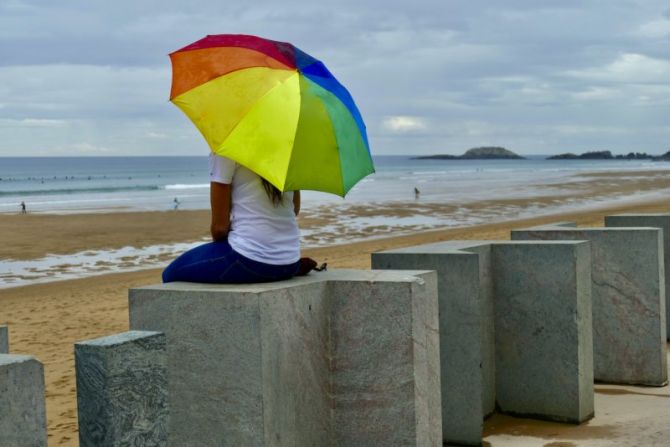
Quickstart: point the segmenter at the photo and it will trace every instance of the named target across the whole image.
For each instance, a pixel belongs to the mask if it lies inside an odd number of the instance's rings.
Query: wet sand
[[[128,330],[127,289],[160,281],[160,269],[126,273],[108,274],[83,279],[63,281],[0,290],[0,323],[10,325],[10,348],[12,352],[34,355],[45,364],[49,446],[77,446],[77,437],[73,342]],[[495,415],[486,422],[486,441],[493,447],[524,447],[670,445],[670,393],[668,388],[619,387],[608,385],[597,385],[596,419],[579,426],[541,422]],[[55,252],[64,254],[96,248],[115,248],[123,246],[173,242],[205,238],[208,225],[208,212],[59,215],[0,216],[0,245],[3,259],[14,255],[38,257]],[[370,253],[379,250],[456,239],[509,239],[510,229],[562,220],[574,220],[581,226],[602,226],[603,215],[625,212],[670,212],[670,197],[649,203],[638,203],[508,222],[499,222],[463,228],[423,232],[392,238],[375,239],[343,245],[307,249],[303,252],[321,262],[328,262],[330,268],[370,268]]]
[[[437,203],[423,198],[415,201],[379,203],[350,203],[345,201],[307,208],[300,215],[300,225],[306,234],[302,239],[305,246],[327,246],[361,240],[424,232],[433,228],[456,227],[469,227],[487,222],[498,222],[532,216],[563,215],[584,215],[596,209],[635,209],[652,206],[662,209],[670,188],[670,171],[632,171],[628,172],[601,172],[576,174],[560,184],[536,186],[534,197],[500,200],[484,200],[466,203]],[[91,250],[115,249],[127,246],[142,247],[179,242],[196,242],[208,238],[209,212],[205,210],[188,210],[155,212],[118,212],[62,215],[52,214],[0,214],[0,259],[26,260],[40,258],[48,254],[69,254]]]

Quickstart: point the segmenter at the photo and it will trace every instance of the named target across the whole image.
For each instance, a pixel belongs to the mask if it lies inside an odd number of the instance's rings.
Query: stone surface
[[[439,296],[442,417],[443,439],[447,441],[475,445],[481,444],[483,417],[494,410],[495,402],[493,324],[481,324],[485,321],[493,322],[488,260],[488,245],[483,246],[482,254],[457,251],[450,246],[434,245],[394,250],[372,254],[372,269],[431,269],[437,271]]]
[[[652,227],[662,229],[663,239],[665,296],[665,300],[666,330],[666,338],[670,341],[670,294],[669,290],[670,286],[670,214],[619,214],[621,215],[605,216],[605,227]]]
[[[19,355],[0,354],[0,447],[47,447],[47,430],[45,404],[44,372],[42,364],[31,356]]]
[[[0,354],[8,354],[9,352],[9,334],[8,327],[5,325],[0,325]]]
[[[537,276],[532,268],[536,255],[555,260],[556,267],[565,271],[574,271],[573,275],[565,278],[565,308],[555,310],[573,317],[579,304],[579,315],[591,313],[583,309],[589,305],[588,290],[577,286],[584,283],[584,264],[588,265],[588,249],[577,243],[552,243],[532,244],[483,241],[451,241],[386,251],[372,254],[372,268],[407,268],[436,270],[438,278],[440,317],[440,345],[442,396],[443,437],[445,441],[478,446],[481,442],[483,418],[494,410],[496,395],[496,351],[506,360],[505,351],[496,348],[498,335],[494,328],[494,304],[501,298],[496,294],[509,293],[508,289],[494,288],[494,284],[506,284],[511,277],[531,285]],[[571,395],[562,400],[563,389],[536,390],[538,399],[530,410],[509,404],[513,399],[502,400],[508,412],[534,414],[545,418],[580,421],[588,418],[593,409],[592,386],[587,379],[592,372],[588,358],[577,360],[579,350],[588,355],[591,341],[590,327],[582,323],[576,324],[566,321],[558,336],[571,336],[561,341],[572,343],[556,356],[557,361],[565,363],[566,368],[558,371],[549,363],[540,363],[536,366],[557,383],[572,381]],[[499,381],[497,386],[520,395],[527,380],[522,368],[513,370],[517,380]],[[538,285],[516,305],[520,306],[541,305],[542,285]],[[513,255],[515,260],[528,257],[529,263],[519,262],[503,271],[495,265],[507,263],[504,256]],[[545,339],[530,337],[528,341],[552,351],[557,347],[545,345]],[[513,329],[520,334],[525,334],[523,326]],[[531,364],[541,359],[525,358]],[[546,402],[554,402],[558,408],[553,408]],[[496,264],[491,259],[496,254]]]
[[[171,412],[169,445],[274,446],[314,445],[352,446],[395,445],[441,445],[441,431],[436,279],[434,272],[387,272],[334,270],[276,283],[241,285],[214,285],[173,283],[130,290],[130,328],[165,332],[168,344],[168,376]]]
[[[590,240],[592,255],[592,290],[594,357],[594,374],[596,380],[609,383],[634,384],[661,386],[667,383],[667,362],[665,352],[666,337],[664,268],[661,230],[650,228],[562,228],[548,226],[512,232],[512,239],[553,240]]]
[[[131,331],[112,336],[76,343],[75,353],[80,446],[115,447],[132,445],[151,446],[165,446],[167,442],[168,403],[167,398],[167,364],[165,336],[159,332]]]
[[[572,245],[516,244],[493,244],[491,264],[494,280],[497,403],[502,411],[522,415],[576,423],[582,422],[592,417],[594,412],[593,377],[593,359],[590,274],[590,250],[587,242]]]

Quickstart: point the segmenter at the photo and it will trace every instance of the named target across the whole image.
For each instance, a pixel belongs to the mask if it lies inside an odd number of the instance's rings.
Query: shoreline
[[[0,216],[0,240],[3,268],[0,272],[0,291],[37,284],[51,284],[67,280],[91,277],[120,272],[129,272],[164,268],[170,261],[189,248],[208,241],[209,210],[189,210],[185,211],[155,211],[69,215],[24,215]],[[470,205],[472,210],[480,209],[490,211],[507,206],[525,207],[527,211],[515,216],[496,216],[483,223],[427,226],[423,225],[403,225],[407,220],[426,219],[426,214],[447,212],[453,206],[433,203],[411,203],[403,207],[372,204],[351,206],[341,219],[377,219],[387,223],[359,228],[342,228],[332,222],[337,211],[330,210],[330,214],[300,216],[299,221],[303,235],[302,253],[306,256],[315,257],[310,253],[337,252],[339,247],[353,248],[370,244],[377,246],[396,246],[406,240],[422,240],[440,241],[452,235],[482,231],[491,226],[512,225],[570,219],[580,221],[583,216],[598,214],[614,214],[624,210],[655,209],[659,210],[670,209],[670,197],[663,198],[660,191],[655,191],[643,200],[627,197],[617,201],[564,208],[552,206],[545,201],[547,208],[531,217],[529,208],[539,201],[535,199],[484,202]],[[33,234],[42,234],[38,240]]]
[[[514,220],[558,214],[572,214],[612,207],[634,206],[644,203],[653,203],[663,199],[663,195],[670,193],[670,171],[653,171],[611,172],[574,173],[568,183],[536,185],[531,188],[532,194],[521,194],[511,191],[505,196],[494,198],[487,197],[488,191],[481,191],[479,196],[463,201],[440,200],[430,196],[412,200],[324,203],[305,203],[298,219],[303,235],[304,247],[345,243],[375,237],[388,237],[395,231],[407,233],[430,230],[442,230],[483,224],[488,221]],[[110,210],[104,212],[0,214],[0,244],[3,248],[3,258],[17,260],[36,259],[51,254],[68,254],[90,250],[114,249],[129,246],[138,248],[171,243],[195,242],[207,239],[209,235],[209,209],[148,211]]]
[[[576,172],[556,183],[529,184],[520,189],[490,190],[491,186],[484,186],[467,196],[461,196],[462,191],[448,197],[442,192],[436,195],[426,193],[415,199],[385,201],[381,200],[328,202],[305,202],[299,219],[304,247],[327,246],[372,238],[380,238],[429,230],[440,230],[541,216],[587,212],[605,207],[625,206],[659,201],[670,191],[670,171],[659,170],[637,171]],[[16,260],[39,259],[49,254],[62,255],[88,251],[116,249],[128,246],[139,248],[165,244],[198,242],[208,239],[209,209],[152,210],[134,211],[109,209],[104,212],[57,213],[0,214],[0,244],[3,248],[2,258]]]

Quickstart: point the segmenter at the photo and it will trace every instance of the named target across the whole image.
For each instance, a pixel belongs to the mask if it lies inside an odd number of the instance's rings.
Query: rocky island
[[[608,150],[603,151],[592,151],[583,153],[578,155],[573,153],[565,153],[548,157],[547,160],[623,160],[642,160],[646,159],[655,160],[663,159],[668,155],[667,153],[659,157],[653,156],[646,153],[635,152],[631,152],[625,155],[614,155]]]
[[[411,159],[423,159],[446,160],[463,160],[486,159],[525,159],[525,158],[509,150],[502,147],[489,146],[487,147],[480,147],[469,149],[463,154],[459,156],[444,154],[414,157]]]

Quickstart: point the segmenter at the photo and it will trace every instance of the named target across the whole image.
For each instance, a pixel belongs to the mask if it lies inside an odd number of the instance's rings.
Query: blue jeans
[[[211,283],[252,283],[277,281],[291,278],[298,272],[299,262],[286,265],[273,265],[252,260],[234,251],[227,241],[220,241],[203,244],[184,253],[174,260],[163,272],[162,276],[163,282],[183,281],[188,282]]]

